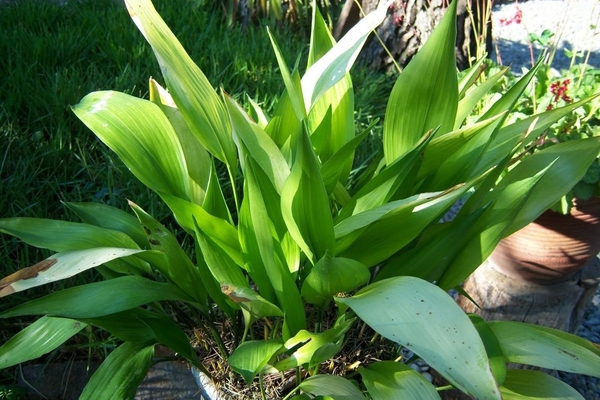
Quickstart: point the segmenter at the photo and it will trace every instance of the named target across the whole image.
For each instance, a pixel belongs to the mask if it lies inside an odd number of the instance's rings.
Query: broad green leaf
[[[438,282],[447,267],[470,239],[468,235],[473,226],[485,210],[485,208],[464,218],[456,219],[449,223],[433,225],[426,230],[416,246],[404,252],[398,253],[388,259],[376,276],[376,281],[396,276],[406,275],[413,276],[432,282]]]
[[[245,111],[229,96],[225,96],[225,102],[232,122],[234,134],[234,139],[242,141],[249,154],[261,168],[268,177],[279,195],[288,176],[289,176],[290,170],[284,157],[274,141],[257,124],[250,120]]]
[[[475,62],[472,66],[465,70],[459,73],[458,85],[459,91],[459,97],[460,99],[464,98],[466,91],[470,89],[487,67],[484,63],[487,57],[482,57]]]
[[[503,386],[500,389],[503,400],[530,400],[534,399],[555,400],[583,400],[584,398],[579,392],[565,383],[541,371],[525,370],[508,370],[506,379]]]
[[[285,225],[278,205],[280,201],[273,188],[269,186],[260,170],[251,160],[247,160],[244,173],[246,177],[244,189],[246,196],[243,203],[240,224],[240,237],[248,263],[249,273],[260,278],[257,282],[260,291],[270,300],[274,302],[275,298],[285,315],[283,330],[285,340],[306,327],[304,306],[291,269],[286,264],[287,260],[283,246],[285,239]],[[277,224],[283,230],[279,233]]]
[[[466,315],[447,293],[436,286],[423,280],[412,277],[398,277],[384,280],[368,285],[351,298],[336,298],[337,302],[347,305],[364,321],[379,334],[412,350],[456,387],[481,399],[500,399],[500,395],[496,386],[484,345],[477,331]]]
[[[310,112],[314,104],[318,101],[320,97],[344,77],[349,71],[358,56],[361,49],[372,30],[379,26],[385,17],[387,12],[388,0],[382,4],[373,12],[362,19],[351,29],[346,34],[336,45],[317,61],[309,67],[302,79],[302,91],[306,107],[306,113]]]
[[[283,317],[284,315],[280,308],[266,300],[250,288],[224,284],[221,287],[222,292],[234,302],[240,305],[240,307],[250,312],[255,319],[273,316],[279,317]]]
[[[303,128],[303,120],[298,118],[295,112],[288,92],[285,90],[275,107],[274,114],[265,129],[267,133],[273,140],[281,150],[288,161],[291,157],[291,138],[298,136]],[[294,80],[298,82],[300,81],[299,71],[294,72]]]
[[[237,156],[231,134],[231,129],[225,108],[220,98],[203,73],[192,60],[174,35],[155,10],[150,0],[126,0],[125,3],[132,19],[151,46],[160,65],[168,90],[192,132],[209,152],[226,164],[231,171],[235,171],[237,166]]]
[[[150,100],[159,106],[171,124],[178,138],[182,148],[188,173],[188,185],[189,191],[187,195],[190,200],[197,204],[203,204],[209,182],[210,172],[212,168],[212,161],[208,153],[197,138],[190,129],[169,93],[153,79],[150,79]]]
[[[353,151],[348,153],[342,158],[338,151],[355,136],[354,127],[354,94],[350,74],[346,73],[344,77],[323,94],[319,100],[314,104],[308,116],[307,124],[311,133],[311,141],[322,163],[328,162],[334,154],[338,154],[338,161],[339,175],[336,181],[345,182],[351,170],[353,159]],[[307,68],[309,68],[329,51],[335,43],[331,34],[317,7],[313,7],[313,14],[308,63]]]
[[[284,185],[281,198],[281,208],[283,217],[291,235],[313,264],[325,255],[326,250],[335,255],[335,244],[333,222],[328,197],[321,174],[319,164],[314,153],[309,139],[305,132],[297,138],[294,163],[290,174]]]
[[[477,104],[493,87],[499,80],[510,68],[504,68],[499,72],[492,76],[486,79],[486,81],[468,91],[465,96],[459,101],[457,111],[456,119],[454,125],[455,130],[459,128],[467,117],[472,113],[474,108]]]
[[[17,237],[27,244],[40,248],[44,248],[57,252],[86,249],[97,247],[120,247],[134,249],[139,249],[138,245],[127,235],[119,231],[103,228],[89,224],[47,219],[22,217],[18,218],[12,218],[0,219],[0,232]]]
[[[297,73],[292,74],[287,65],[279,47],[269,29],[267,30],[278,64],[285,86],[287,95],[296,118],[299,121],[303,121],[307,114],[304,103],[305,103],[302,92],[300,79]]]
[[[199,368],[203,368],[195,352],[190,343],[190,340],[184,332],[181,327],[177,325],[173,319],[166,316],[154,313],[147,313],[139,316],[143,323],[149,327],[153,334],[156,341],[170,348],[180,356],[183,357]]]
[[[96,282],[62,290],[25,303],[0,314],[0,318],[6,318],[25,315],[48,315],[72,318],[92,318],[112,314],[157,301],[175,300],[180,301],[190,301],[189,297],[176,287],[168,283],[160,283],[136,276],[125,276],[106,281]]]
[[[124,311],[99,317],[82,319],[83,322],[99,327],[107,331],[112,335],[121,340],[129,342],[143,342],[155,339],[155,335],[143,320],[149,314],[153,314],[153,312],[140,308],[134,308]],[[163,318],[168,319],[168,317]]]
[[[368,391],[373,400],[406,399],[437,400],[441,399],[433,385],[418,372],[406,365],[390,361],[383,361],[371,364],[367,367],[360,367],[359,372]]]
[[[349,380],[340,376],[330,375],[314,375],[304,380],[297,388],[314,396],[327,396],[323,398],[337,400],[364,400],[365,398],[356,385]]]
[[[239,248],[238,234],[236,228],[226,220],[210,214],[202,207],[196,204],[171,196],[162,193],[161,196],[165,202],[173,212],[178,223],[189,232],[194,232],[197,224],[201,231],[208,236],[233,259],[236,264],[242,265],[243,263],[240,247]]]
[[[509,321],[495,321],[487,323],[498,340],[503,353],[509,362],[538,366],[542,368],[555,369],[575,373],[600,377],[600,350],[588,341],[577,336],[549,328],[535,325]]]
[[[354,137],[343,146],[330,158],[322,165],[321,172],[326,189],[329,194],[334,192],[338,183],[344,181],[347,176],[345,176],[345,166],[344,161],[353,159],[354,150],[359,146],[369,133],[369,128],[360,134]]]
[[[103,228],[122,232],[131,238],[142,249],[148,248],[148,240],[137,218],[134,216],[118,208],[101,203],[89,202],[67,202],[63,204],[75,213],[84,223],[97,226]]]
[[[285,371],[289,369],[304,365],[308,366],[309,369],[334,356],[337,352],[341,348],[344,336],[354,321],[354,319],[349,319],[332,328],[320,333],[315,333],[304,330],[299,331],[296,335],[285,342],[284,347],[289,350],[295,349],[291,355],[275,364],[274,367],[280,371]],[[331,344],[335,345],[327,347],[329,351],[327,354],[319,353],[320,359],[314,357],[317,352],[325,346]]]
[[[59,318],[44,316],[39,319],[16,334],[0,347],[0,370],[14,365],[35,359],[55,349],[61,345],[84,328],[86,324],[76,320],[63,318]]]
[[[306,302],[320,306],[324,306],[337,294],[343,292],[349,292],[367,283],[370,277],[370,273],[367,267],[360,263],[354,260],[346,258],[332,257],[327,253],[324,257],[316,263],[307,276],[302,286],[301,292]]]
[[[257,102],[252,99],[248,94],[247,99],[252,107],[249,112],[250,117],[255,121],[261,129],[265,130],[268,124],[269,124],[270,118],[264,111]]]
[[[487,120],[476,123],[433,139],[427,146],[424,152],[422,165],[418,172],[417,182],[435,175],[434,183],[429,183],[425,190],[437,190],[433,187],[442,188],[450,186],[468,170],[474,168],[477,164],[479,153],[469,154],[466,147],[469,142],[476,141],[485,145],[490,138],[491,132],[494,128],[494,123],[498,121],[500,115]]]
[[[386,163],[390,164],[412,148],[426,132],[439,127],[439,135],[445,134],[453,129],[458,103],[458,87],[456,70],[455,47],[456,25],[456,6],[458,1],[451,2],[439,24],[423,46],[402,72],[394,86],[387,105],[384,124],[384,150]]]
[[[532,191],[529,201],[524,204],[515,220],[505,234],[508,235],[517,231],[532,221],[553,205],[573,187],[583,177],[590,166],[600,153],[600,137],[593,137],[588,139],[574,140],[554,145],[523,158],[512,170],[508,172],[499,184],[499,189],[511,183],[533,175],[552,164],[546,173]]]
[[[79,273],[98,266],[115,259],[145,252],[145,250],[141,250],[105,247],[80,250],[68,251],[57,253],[42,261],[32,266],[21,269],[14,273],[0,280],[0,298],[4,296],[49,283],[69,278]]]
[[[154,352],[154,344],[126,342],[113,351],[108,356],[93,375],[81,394],[80,400],[124,400],[133,398],[139,385],[143,380],[147,372],[151,365]]]
[[[468,315],[477,330],[484,344],[489,359],[492,372],[498,385],[501,386],[506,378],[507,371],[506,366],[507,360],[502,350],[499,342],[496,336],[487,323],[480,317],[476,315]]]
[[[159,107],[152,102],[114,91],[101,91],[88,94],[76,105],[71,108],[79,119],[95,133],[97,137],[116,153],[123,162],[142,183],[153,190],[167,193],[186,199],[189,192],[189,183],[185,157],[178,138],[169,121]]]
[[[481,173],[496,165],[508,154],[519,145],[522,140],[527,145],[551,126],[555,122],[564,116],[596,97],[594,96],[575,103],[559,108],[529,117],[502,127],[483,155],[478,167],[473,173]],[[523,134],[530,130],[524,141],[522,137]],[[533,123],[533,129],[530,129]]]
[[[131,201],[128,203],[137,216],[148,238],[148,242],[153,250],[164,253],[168,264],[168,270],[160,270],[171,282],[175,284],[200,303],[205,303],[207,294],[199,273],[194,265],[179,244],[174,234],[167,229],[137,205]]]
[[[474,223],[470,231],[466,234],[467,242],[461,247],[460,251],[445,270],[438,283],[441,288],[448,290],[460,284],[478,267],[486,260],[501,239],[506,236],[507,231],[524,206],[530,202],[532,192],[551,166],[547,167],[534,175],[513,183],[501,189],[496,188],[489,192],[487,201],[481,204],[491,203]],[[476,209],[475,213],[479,214],[481,209]],[[458,219],[464,217],[460,213]]]
[[[409,243],[419,235],[427,225],[436,221],[446,212],[467,189],[467,185],[463,185],[441,193],[428,193],[389,203],[372,210],[357,214],[336,225],[335,230],[339,251],[338,256],[354,259],[370,267],[384,261]]]
[[[257,340],[247,341],[239,345],[230,356],[227,361],[231,368],[242,376],[247,384],[250,384],[254,378],[267,364],[274,355],[282,348],[283,344],[282,339],[275,339],[271,340]]]
[[[419,167],[420,162],[427,145],[433,136],[432,131],[422,137],[414,148],[397,159],[361,187],[344,206],[340,211],[337,220],[340,221],[352,215],[358,214],[364,211],[368,211],[387,204],[391,198],[395,198],[401,187],[408,187],[412,195],[412,187],[416,176],[415,169]],[[397,196],[401,198],[406,196]]]

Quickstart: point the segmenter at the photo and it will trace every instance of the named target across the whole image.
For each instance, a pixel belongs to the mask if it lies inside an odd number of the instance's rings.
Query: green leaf
[[[139,249],[138,245],[128,236],[121,232],[87,224],[57,220],[21,217],[19,218],[12,218],[0,219],[0,232],[15,236],[30,245],[40,248],[45,248],[57,252],[87,249],[97,247],[119,247],[133,249]]]
[[[160,65],[168,90],[192,132],[208,151],[226,164],[231,171],[235,171],[237,167],[237,156],[231,134],[231,128],[226,110],[218,95],[206,77],[189,56],[175,36],[161,18],[149,0],[126,0],[126,5],[132,19],[151,46]]]
[[[185,157],[178,138],[165,114],[152,102],[114,91],[101,91],[88,94],[76,105],[71,108],[80,120],[94,132],[98,138],[117,154],[122,161],[143,184],[153,190],[188,199],[189,183]]]
[[[405,365],[396,362],[388,361],[371,363],[368,367],[360,367],[359,372],[368,391],[373,400],[386,400],[398,398],[429,400],[439,400],[440,397],[433,385],[419,373],[413,369]]]
[[[271,340],[259,340],[247,341],[238,346],[230,356],[227,361],[231,368],[242,376],[247,384],[250,384],[254,378],[267,364],[270,360],[282,347],[283,343],[281,339],[275,339]]]
[[[324,306],[337,294],[343,292],[349,292],[367,283],[370,277],[370,273],[367,267],[360,263],[354,260],[346,258],[332,257],[327,252],[324,257],[316,263],[314,267],[311,269],[302,286],[301,292],[303,297],[309,303]]]
[[[112,352],[108,356],[93,375],[81,394],[80,400],[117,400],[122,399],[124,400],[133,398],[139,385],[143,380],[151,365],[154,352],[154,344],[126,342]]]
[[[572,188],[585,174],[590,165],[594,162],[600,153],[600,137],[591,137],[591,138],[559,143],[523,158],[502,180],[498,186],[501,188],[506,185],[533,175],[552,164],[546,173],[532,191],[529,201],[521,209],[519,214],[506,233],[508,235],[517,231],[532,221],[553,205]]]
[[[76,320],[63,318],[59,318],[44,316],[22,330],[6,342],[0,348],[0,370],[24,362],[35,359],[55,349],[84,328],[86,324]]]
[[[351,29],[346,34],[337,44],[322,57],[308,68],[302,79],[302,91],[306,107],[306,112],[308,113],[321,96],[343,78],[346,76],[371,32],[382,22],[386,15],[388,2],[385,2],[374,11],[362,19]]]
[[[396,277],[373,283],[364,288],[351,298],[336,298],[337,302],[347,305],[364,321],[379,334],[412,350],[456,387],[481,399],[500,399],[500,395],[496,386],[484,345],[477,331],[466,315],[447,293],[436,286],[418,278],[410,277]]]
[[[319,164],[314,153],[308,136],[304,133],[297,138],[294,162],[291,173],[285,183],[281,198],[281,208],[283,217],[291,235],[313,264],[319,259],[323,257],[328,250],[335,254],[335,243],[333,223],[328,197],[321,174]]]
[[[546,130],[555,122],[575,109],[590,101],[597,96],[593,96],[572,104],[523,119],[505,126],[501,128],[482,156],[478,166],[474,173],[481,173],[496,165],[509,154],[511,154],[521,141],[527,145]],[[530,131],[525,139],[523,139],[523,134],[529,130]],[[533,129],[529,129],[534,124]]]
[[[469,115],[472,114],[474,108],[477,104],[494,86],[509,69],[510,68],[503,68],[502,70],[490,77],[489,77],[482,83],[473,88],[466,93],[465,97],[460,100],[458,104],[457,112],[454,129],[458,129]]]
[[[358,388],[348,379],[333,375],[315,375],[304,380],[297,388],[314,396],[326,396],[334,400],[364,400],[365,398]]]
[[[280,371],[285,371],[289,369],[304,365],[310,369],[322,362],[334,356],[341,347],[344,336],[354,321],[354,318],[341,323],[333,328],[320,333],[315,333],[304,330],[299,331],[296,335],[285,342],[284,347],[289,350],[295,349],[291,355],[275,364],[274,367]],[[325,346],[331,344],[335,345],[327,347],[328,353],[318,352],[318,358],[314,355]]]
[[[182,199],[164,194],[160,194],[165,202],[173,212],[178,223],[189,232],[194,232],[197,224],[198,228],[213,241],[216,245],[227,253],[237,265],[242,265],[243,263],[238,237],[238,233],[235,227],[228,221],[208,213],[206,209],[198,205]]]
[[[212,167],[212,161],[207,151],[190,129],[176,105],[171,95],[153,79],[150,79],[150,100],[159,106],[173,127],[181,145],[188,173],[188,188],[189,186],[188,198],[193,202],[197,204],[203,204],[209,184],[210,175]]]
[[[356,215],[364,211],[368,211],[387,204],[391,198],[405,197],[397,195],[402,187],[409,187],[412,195],[412,187],[414,182],[415,176],[414,170],[418,167],[427,145],[433,136],[433,131],[426,135],[408,152],[396,160],[371,179],[352,196],[351,200],[347,202],[339,213],[337,220],[340,221],[352,215]]]
[[[444,271],[438,283],[441,288],[448,290],[460,284],[478,267],[486,260],[501,239],[507,236],[507,231],[520,212],[531,200],[532,193],[541,180],[551,167],[554,160],[549,160],[550,165],[533,175],[499,189],[497,187],[490,191],[486,190],[487,198],[474,210],[474,214],[480,214],[482,208],[486,209],[472,226],[470,231],[465,236],[467,240],[458,253]],[[470,203],[469,201],[463,206],[465,213],[461,210],[456,219],[470,218],[464,214],[468,211]],[[475,193],[469,200],[474,199],[479,192]]]
[[[224,284],[221,287],[222,292],[234,302],[240,305],[240,307],[250,312],[255,319],[274,316],[277,317],[283,317],[284,315],[280,308],[266,300],[251,289],[250,288]]]
[[[244,183],[245,197],[243,201],[239,227],[240,239],[246,260],[249,274],[256,279],[259,290],[267,299],[273,302],[277,301],[286,316],[283,327],[283,335],[286,339],[295,334],[306,327],[306,320],[303,303],[293,275],[297,260],[288,260],[284,250],[287,234],[280,206],[280,199],[268,180],[252,159],[248,159],[244,166],[244,172],[246,179]],[[291,244],[295,250],[289,250],[288,254],[298,252],[297,245]]]
[[[392,202],[374,209],[357,214],[339,223],[335,228],[339,256],[354,259],[370,267],[382,262],[404,247],[419,235],[427,225],[439,219],[467,189],[468,185],[463,185],[441,193],[427,193]]]
[[[484,344],[489,359],[492,372],[498,385],[502,385],[506,378],[507,371],[506,366],[507,361],[496,336],[487,323],[480,317],[476,315],[469,315],[470,319],[477,330]]]
[[[456,5],[458,1],[451,2],[439,24],[423,46],[403,71],[394,85],[388,102],[384,124],[384,150],[386,163],[390,164],[412,148],[426,132],[439,127],[439,135],[445,134],[453,129],[458,103],[458,88],[455,53],[456,19]]]
[[[600,350],[587,340],[564,332],[541,326],[509,321],[496,321],[487,323],[498,340],[503,353],[509,362],[538,366],[542,368],[555,369],[575,373],[600,377]]]
[[[583,400],[584,398],[579,392],[565,383],[547,374],[540,371],[526,370],[508,370],[506,379],[503,386],[500,389],[503,400],[529,400],[533,399],[556,400]]]
[[[74,287],[50,294],[38,299],[25,303],[0,314],[0,318],[6,318],[25,315],[41,315],[46,314],[74,318],[92,318],[111,314],[137,307],[151,302],[168,300],[189,301],[189,297],[172,284],[155,282],[136,276],[126,276],[104,281]]]
[[[67,251],[55,254],[44,260],[30,267],[24,268],[0,280],[0,298],[4,296],[49,283],[69,278],[79,273],[98,266],[115,259],[145,252],[145,250],[141,250],[117,248],[94,248],[90,249],[71,251]]]
[[[268,177],[276,191],[280,194],[286,179],[290,175],[290,170],[284,157],[275,143],[267,133],[255,123],[251,121],[245,111],[229,96],[225,96],[225,102],[232,122],[234,133],[234,138],[243,143],[249,154],[261,168]]]
[[[354,127],[354,94],[350,74],[346,73],[343,78],[324,93],[321,97],[313,106],[308,116],[307,121],[312,143],[322,163],[328,162],[334,154],[338,155],[337,166],[340,171],[332,187],[338,180],[344,184],[351,170],[353,159],[353,150],[342,155],[337,152],[347,143],[352,140],[355,134]],[[331,49],[335,42],[317,7],[314,7],[307,69],[321,58]],[[328,194],[332,191],[328,189]]]
[[[287,95],[287,100],[289,100],[297,121],[303,121],[307,114],[304,103],[305,103],[305,99],[303,98],[300,79],[297,73],[291,74],[279,47],[269,29],[267,31],[272,45],[285,86]]]
[[[148,240],[138,220],[132,215],[118,208],[101,203],[87,202],[65,202],[64,205],[75,213],[84,223],[97,226],[103,228],[122,232],[131,238],[141,248],[148,248]]]
[[[202,281],[199,273],[194,265],[179,244],[175,236],[161,224],[137,205],[129,200],[130,206],[138,217],[144,231],[153,250],[164,253],[167,263],[167,269],[162,268],[161,271],[169,280],[180,287],[189,295],[201,304],[205,302],[207,297],[207,293]]]

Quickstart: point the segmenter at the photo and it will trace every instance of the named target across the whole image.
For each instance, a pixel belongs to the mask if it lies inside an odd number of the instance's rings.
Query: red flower
[[[507,26],[513,23],[517,24],[521,24],[522,20],[522,10],[517,6],[515,14],[510,18],[503,18],[499,19],[499,22],[501,26]]]
[[[569,105],[572,101],[568,94],[568,86],[570,83],[570,79],[566,79],[561,82],[560,80],[551,84],[550,87],[550,91],[554,96],[553,100],[555,104],[561,99]]]

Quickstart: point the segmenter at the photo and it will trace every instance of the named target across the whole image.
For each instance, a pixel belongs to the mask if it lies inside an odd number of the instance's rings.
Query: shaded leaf
[[[418,372],[406,365],[390,361],[385,361],[381,362],[376,362],[366,367],[359,368],[359,372],[368,391],[373,400],[386,400],[398,398],[429,400],[439,400],[440,397],[433,385]]]
[[[108,356],[93,375],[81,394],[80,400],[112,400],[129,399],[133,398],[139,385],[143,380],[147,372],[151,365],[154,352],[154,344],[126,342],[113,351]]]
[[[244,379],[246,384],[250,384],[254,378],[269,361],[282,347],[283,343],[281,339],[276,339],[272,340],[259,340],[247,341],[239,345],[229,357],[228,362],[232,369],[241,375]]]
[[[39,319],[16,334],[0,347],[0,370],[24,362],[35,359],[55,349],[61,345],[84,328],[86,324],[76,320],[64,318],[59,318],[44,316]]]

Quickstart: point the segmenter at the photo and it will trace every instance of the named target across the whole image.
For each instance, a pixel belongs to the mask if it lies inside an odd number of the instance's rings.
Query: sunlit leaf
[[[116,153],[123,162],[142,183],[153,190],[167,193],[186,199],[189,192],[188,173],[184,154],[178,138],[165,114],[152,102],[114,91],[102,91],[88,94],[76,105],[71,108],[79,119],[95,133],[97,137]]]
[[[96,248],[81,250],[67,251],[55,254],[44,260],[32,266],[24,268],[0,280],[0,297],[28,289],[68,278],[87,270],[98,266],[115,259],[141,253],[146,251],[142,250],[100,247]]]
[[[336,298],[337,302],[347,305],[364,321],[379,334],[412,350],[455,386],[479,399],[501,399],[494,380],[484,345],[477,331],[463,311],[448,294],[436,286],[423,280],[412,277],[398,277],[384,280],[368,285],[351,298]]]
[[[227,113],[221,100],[209,81],[185,51],[180,43],[156,11],[150,0],[126,0],[125,3],[132,19],[151,46],[158,61],[169,92],[192,132],[209,152],[228,165],[229,169],[235,171],[237,164],[237,157],[234,144],[231,135],[231,130]]]
[[[394,86],[387,105],[384,124],[384,150],[386,163],[390,164],[412,148],[426,132],[439,127],[439,136],[453,130],[457,110],[458,98],[458,86],[455,65],[456,8],[458,1],[453,1],[446,10],[445,15],[423,46],[402,72]]]

